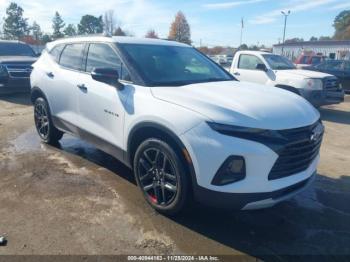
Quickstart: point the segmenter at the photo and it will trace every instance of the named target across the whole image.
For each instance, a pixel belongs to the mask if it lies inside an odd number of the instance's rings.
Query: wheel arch
[[[158,138],[170,144],[179,155],[181,159],[184,163],[186,170],[190,175],[190,181],[192,185],[196,185],[197,183],[194,166],[191,158],[185,146],[178,136],[172,131],[168,128],[163,125],[157,123],[149,122],[143,122],[134,126],[129,133],[127,141],[127,161],[132,165],[135,153],[139,145],[145,140],[149,138]]]
[[[47,98],[44,93],[40,88],[35,86],[31,90],[31,98],[30,96],[32,104],[34,104],[35,100],[39,97],[43,97],[46,101],[48,101]]]

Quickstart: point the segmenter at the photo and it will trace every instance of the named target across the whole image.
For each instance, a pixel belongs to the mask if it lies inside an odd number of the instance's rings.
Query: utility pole
[[[284,22],[283,40],[282,45],[282,56],[284,52],[285,37],[286,29],[287,22],[287,19],[291,12],[289,9],[288,12],[281,11],[281,12],[285,19]]]
[[[242,45],[243,30],[244,26],[244,21],[242,16],[241,21],[241,28],[240,41],[239,50]]]

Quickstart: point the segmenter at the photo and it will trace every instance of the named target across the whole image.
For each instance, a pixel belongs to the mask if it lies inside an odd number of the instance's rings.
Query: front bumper
[[[344,102],[344,94],[345,96],[344,90],[340,89],[334,90],[324,90],[326,89],[321,90],[317,90],[301,89],[300,91],[301,95],[313,105],[316,107],[324,106],[325,105],[338,104],[342,102]]]
[[[30,92],[30,79],[28,78],[13,78],[9,77],[6,81],[1,81],[0,84],[0,94],[10,94],[15,93]]]
[[[251,210],[267,208],[271,207],[294,196],[299,193],[306,189],[308,186],[312,184],[316,176],[316,171],[312,176],[302,181],[292,185],[272,192],[254,193],[224,193],[206,189],[199,186],[195,187],[195,192],[196,200],[204,204],[214,207],[229,209],[247,210]]]
[[[195,199],[200,202],[207,205],[223,208],[238,209],[257,209],[271,206],[292,196],[304,189],[312,182],[319,160],[319,155],[313,160],[306,170],[279,179],[269,180],[269,175],[279,156],[270,148],[258,142],[220,134],[210,128],[207,124],[203,123],[183,134],[181,138],[191,157],[195,172],[196,180],[193,184],[193,188]],[[231,155],[235,155],[244,157],[246,165],[246,176],[243,180],[223,186],[216,186],[211,183],[214,176],[224,161]]]

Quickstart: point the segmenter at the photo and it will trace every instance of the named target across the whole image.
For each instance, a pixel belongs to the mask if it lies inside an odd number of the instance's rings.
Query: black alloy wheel
[[[167,214],[174,214],[181,210],[184,206],[188,195],[188,179],[182,162],[174,150],[166,142],[156,139],[148,139],[141,144],[137,150],[134,160],[134,171],[137,182],[149,204],[158,211]]]

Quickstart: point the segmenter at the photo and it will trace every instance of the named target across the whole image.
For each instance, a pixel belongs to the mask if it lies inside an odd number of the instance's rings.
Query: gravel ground
[[[253,261],[257,258],[277,261],[290,260],[289,255],[328,255],[327,259],[334,255],[350,255],[350,95],[342,105],[326,107],[320,110],[326,129],[324,141],[321,151],[321,161],[316,182],[303,193],[290,200],[266,210],[245,212],[239,211],[231,212],[198,206],[175,218],[168,218],[154,212],[145,202],[135,183],[131,171],[112,157],[78,139],[65,135],[59,147],[53,147],[40,143],[33,125],[33,114],[29,99],[26,95],[0,97],[0,234],[8,237],[8,245],[0,248],[0,255],[61,255],[173,254],[200,254],[233,255],[246,254],[244,260]]]

